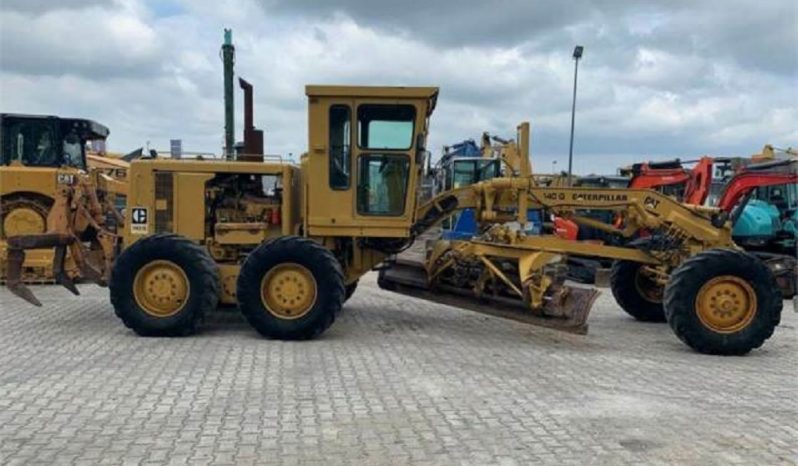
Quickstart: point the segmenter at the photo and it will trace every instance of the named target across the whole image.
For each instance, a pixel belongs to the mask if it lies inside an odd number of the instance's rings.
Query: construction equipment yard
[[[453,308],[380,290],[374,272],[363,277],[357,293],[347,302],[335,326],[315,341],[293,342],[262,339],[234,309],[211,312],[201,332],[190,338],[141,338],[118,324],[105,289],[82,284],[82,299],[67,299],[68,291],[56,286],[33,288],[47,309],[37,308],[0,289],[0,463],[215,464],[281,463],[286,464],[527,464],[534,462],[553,464],[793,464],[798,458],[798,409],[796,368],[798,316],[786,300],[781,324],[767,344],[743,358],[712,357],[696,353],[679,341],[666,324],[639,323],[623,312],[606,289],[598,299],[589,320],[589,335],[573,335]]]
[[[58,40],[11,45],[20,62],[0,74],[4,98],[0,121],[0,466],[33,464],[544,465],[798,465],[798,158],[792,83],[751,74],[744,56],[705,53],[728,39],[704,40],[720,10],[713,5],[694,25],[630,7],[626,20],[587,2],[588,18],[570,25],[515,4],[510,15],[536,19],[532,24],[502,23],[507,30],[542,29],[516,38],[469,41],[496,21],[479,8],[472,28],[463,7],[448,21],[470,32],[461,38],[446,24],[434,28],[458,46],[425,38],[422,18],[405,18],[406,30],[374,19],[375,28],[363,28],[342,9],[319,10],[324,28],[289,8],[275,25],[242,3],[210,24],[191,23],[188,2],[130,0],[123,15],[66,14],[67,6],[39,16],[18,5],[0,7],[3,39],[51,34]],[[568,158],[564,159],[564,99],[571,61],[556,59],[562,41],[588,44],[592,53],[574,160],[578,67],[586,46],[574,46]],[[236,46],[230,26],[223,29],[218,81],[211,78],[216,50],[200,52],[183,35],[206,47],[211,39],[190,32],[213,30],[223,18],[244,30]],[[101,29],[73,38],[93,43],[70,51],[52,17],[68,23],[123,25],[122,37]],[[757,61],[792,41],[768,33],[768,43],[744,36]],[[118,139],[139,148],[119,153],[107,150],[110,127],[120,128]],[[26,75],[46,61],[45,51],[59,57],[43,81]],[[385,48],[384,34],[415,41],[402,54]],[[796,12],[784,5],[765,22],[739,21],[751,31]],[[112,65],[110,71],[66,60],[69,54]],[[672,37],[693,45],[681,57],[668,45]],[[547,29],[563,29],[571,37],[545,38]],[[104,38],[126,50],[94,48]],[[312,38],[290,39],[299,24]],[[754,137],[767,143],[750,156]],[[623,34],[604,37],[617,21]],[[68,87],[54,85],[56,76],[69,77]],[[174,18],[136,39],[163,18]],[[8,25],[31,24],[31,33]],[[461,139],[478,128],[482,137]]]

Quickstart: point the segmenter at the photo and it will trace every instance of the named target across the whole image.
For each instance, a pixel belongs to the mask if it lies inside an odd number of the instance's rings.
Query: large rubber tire
[[[648,322],[665,322],[666,320],[661,298],[662,290],[657,290],[651,280],[640,274],[640,270],[644,265],[638,262],[618,260],[613,263],[610,274],[610,285],[612,293],[616,301],[625,312],[639,321]],[[633,241],[629,246],[643,246],[650,240],[646,238]],[[641,288],[645,288],[647,285],[651,292],[646,296]],[[661,299],[656,299],[657,295]]]
[[[205,313],[217,307],[221,290],[217,265],[204,248],[179,235],[171,234],[156,234],[137,241],[123,251],[117,259],[112,271],[110,286],[110,298],[116,314],[128,328],[143,336],[185,336],[195,333],[203,321]],[[138,271],[155,261],[168,261],[178,266],[186,276],[188,283],[188,295],[184,305],[176,314],[167,316],[157,316],[146,311],[137,301],[134,290],[134,284]]]
[[[249,254],[241,269],[237,282],[237,295],[239,308],[249,323],[261,334],[269,338],[285,340],[304,340],[317,337],[331,326],[342,307],[346,294],[343,271],[339,262],[332,252],[321,245],[309,239],[295,236],[286,236],[262,244]],[[315,295],[312,305],[297,318],[284,318],[269,310],[262,296],[262,284],[269,271],[281,265],[301,266],[302,269],[309,271],[313,278]]]
[[[751,254],[741,251],[729,249],[713,249],[697,254],[684,262],[673,272],[665,289],[664,302],[665,313],[669,324],[678,337],[690,347],[701,353],[725,355],[741,355],[761,346],[773,333],[780,320],[783,303],[781,293],[772,274],[763,262]],[[703,323],[698,311],[699,294],[706,283],[719,278],[728,277],[732,280],[740,280],[750,286],[754,297],[752,318],[743,320],[741,328],[731,328],[727,331],[719,331]]]

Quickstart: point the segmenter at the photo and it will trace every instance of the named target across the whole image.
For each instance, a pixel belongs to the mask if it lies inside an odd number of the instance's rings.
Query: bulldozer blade
[[[426,273],[422,265],[416,262],[399,259],[394,263],[379,272],[378,284],[381,288],[408,296],[498,317],[575,334],[586,334],[588,330],[587,318],[591,307],[598,295],[598,291],[591,289],[562,287],[547,301],[542,310],[534,311],[525,306],[520,300],[498,296],[486,296],[478,300],[471,289],[463,289],[445,285],[440,285],[431,290],[427,284]]]

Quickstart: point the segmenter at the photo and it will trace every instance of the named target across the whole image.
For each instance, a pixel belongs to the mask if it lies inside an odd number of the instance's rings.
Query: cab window
[[[752,197],[764,201],[773,205],[781,211],[794,208],[798,205],[798,187],[793,184],[785,184],[783,185],[764,186],[756,188]]]
[[[491,179],[500,176],[500,171],[501,167],[499,161],[495,159],[468,159],[464,160],[455,160],[452,165],[450,180],[446,184],[446,189],[455,189]]]
[[[350,145],[351,143],[351,111],[349,107],[345,105],[334,105],[330,107],[329,116],[329,184],[332,189],[341,190],[349,189],[350,183],[351,151]]]
[[[359,157],[359,175],[357,203],[359,214],[364,215],[387,216],[399,216],[404,213],[410,163],[408,156],[402,155],[367,154]]]
[[[414,130],[415,107],[410,105],[365,104],[358,107],[358,146],[362,149],[407,150],[411,148]]]
[[[27,166],[54,167],[60,166],[59,159],[59,153],[62,148],[57,143],[53,128],[47,121],[27,121],[23,119],[17,120],[8,119],[3,122],[2,161],[3,165],[7,165],[16,160]]]
[[[63,161],[64,165],[81,169],[85,168],[84,163],[84,148],[83,143],[77,133],[73,130],[68,133],[64,138],[62,145]]]

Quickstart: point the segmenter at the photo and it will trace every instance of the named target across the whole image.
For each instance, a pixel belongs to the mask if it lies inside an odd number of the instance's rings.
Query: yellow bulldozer
[[[629,279],[620,282],[621,306],[661,306],[676,335],[698,352],[739,355],[762,345],[778,325],[783,301],[770,271],[761,261],[734,246],[728,218],[717,209],[682,204],[651,190],[540,187],[532,177],[499,177],[442,192],[422,204],[417,198],[427,156],[426,141],[439,90],[429,87],[307,86],[308,146],[298,165],[276,161],[264,162],[262,154],[239,154],[238,160],[134,160],[129,167],[126,223],[120,228],[107,221],[109,186],[93,182],[87,174],[61,180],[47,219],[47,232],[9,237],[8,288],[31,303],[40,304],[19,278],[27,251],[54,247],[55,269],[60,270],[68,250],[82,277],[110,287],[111,305],[122,322],[140,335],[187,335],[197,331],[205,315],[221,303],[235,303],[251,325],[266,337],[296,340],[316,337],[330,327],[362,275],[377,268],[381,287],[469,308],[486,308],[557,328],[583,333],[595,290],[565,285],[564,259],[571,254],[611,258],[619,261]],[[529,208],[543,209],[576,222],[630,237],[643,228],[651,232],[651,238],[620,247],[570,241],[551,236],[525,236],[523,227]],[[482,233],[468,241],[438,241],[415,263],[395,258],[425,231],[459,209],[473,208]],[[577,215],[582,209],[601,209],[621,213],[626,221],[621,228]],[[57,281],[77,293],[71,277],[57,273]],[[256,147],[245,133],[244,147]]]
[[[0,121],[0,280],[5,280],[7,248],[6,237],[44,233],[47,228],[47,217],[61,187],[70,183],[82,173],[87,173],[91,167],[108,162],[113,164],[126,163],[109,159],[101,154],[89,153],[86,148],[88,142],[103,141],[110,135],[108,128],[92,120],[41,115],[1,113]],[[52,250],[37,250],[28,255],[23,266],[22,277],[25,282],[42,283],[51,282],[54,278]],[[125,183],[117,183],[108,190],[124,196]],[[91,177],[103,179],[95,182],[114,183],[101,173],[93,173]],[[65,268],[68,273],[75,273],[74,263],[67,261]],[[121,222],[121,218],[117,214],[115,220]]]

